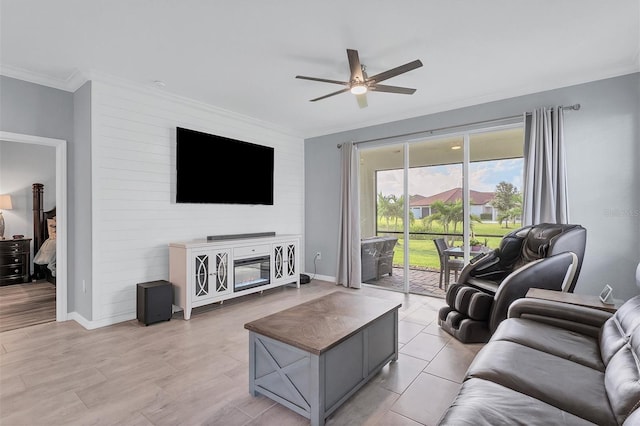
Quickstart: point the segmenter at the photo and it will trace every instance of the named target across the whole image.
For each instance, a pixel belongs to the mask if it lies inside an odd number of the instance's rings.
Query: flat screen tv
[[[176,136],[176,164],[177,172],[176,203],[240,204],[263,205],[273,205],[273,192],[274,148],[229,138],[177,127]]]

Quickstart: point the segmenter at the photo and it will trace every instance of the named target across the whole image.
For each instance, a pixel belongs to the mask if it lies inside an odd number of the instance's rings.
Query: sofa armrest
[[[508,318],[520,318],[533,320],[595,337],[597,337],[600,329],[603,325],[613,314],[602,310],[560,302],[528,298],[522,298],[513,302],[509,308],[508,313]]]

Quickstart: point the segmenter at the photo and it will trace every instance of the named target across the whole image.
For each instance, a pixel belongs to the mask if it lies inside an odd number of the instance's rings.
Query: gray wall
[[[87,82],[73,94],[73,120],[74,142],[73,147],[68,154],[68,184],[69,188],[68,197],[69,210],[68,223],[72,224],[68,238],[69,280],[73,285],[69,290],[69,311],[78,313],[88,320],[92,320],[92,226],[91,151],[91,82]],[[82,285],[84,279],[85,285]]]
[[[72,94],[68,92],[43,86],[4,76],[0,76],[0,129],[4,131],[66,140],[71,142],[73,134],[73,101]]]
[[[335,277],[336,270],[337,227],[338,221],[340,156],[336,144],[346,141],[354,141],[385,137],[518,115],[541,106],[581,104],[581,111],[569,111],[565,114],[571,222],[583,225],[587,230],[587,247],[582,271],[575,292],[596,295],[605,284],[611,284],[616,298],[626,299],[638,293],[634,278],[635,268],[640,259],[640,176],[638,172],[640,124],[640,73],[628,75],[444,112],[305,140],[305,271],[314,271],[313,256],[317,251],[323,252],[322,261],[317,262],[317,275]]]
[[[78,113],[74,107],[74,95],[68,92],[15,79],[0,75],[0,130],[9,132],[67,140],[67,172],[68,252],[68,275],[67,288],[69,312],[77,311],[90,320],[91,304],[88,298],[75,301],[77,289],[82,287],[78,277],[83,277],[87,270],[91,272],[91,252],[85,249],[90,246],[90,228],[83,227],[77,230],[75,223],[78,218],[86,218],[90,213],[90,195],[85,194],[90,186],[90,162],[89,147],[84,145],[90,142],[86,137],[86,132],[82,133],[83,139],[75,140],[74,115]],[[79,98],[88,99],[87,89],[83,86]],[[85,125],[84,130],[91,124],[87,118],[79,118]],[[76,191],[78,187],[83,189],[79,197]]]

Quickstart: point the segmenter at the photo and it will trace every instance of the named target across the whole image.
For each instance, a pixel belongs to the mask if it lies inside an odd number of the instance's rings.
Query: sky
[[[522,191],[522,180],[523,158],[516,159],[475,162],[470,164],[470,189],[483,192],[492,192],[500,181],[505,181],[511,183],[516,186],[518,190]],[[409,170],[409,195],[415,195],[428,196],[443,192],[456,187],[462,187],[462,164],[437,166],[414,168]],[[403,170],[381,171],[377,173],[378,178],[377,185],[377,192],[386,196],[392,194],[399,196],[403,194]]]

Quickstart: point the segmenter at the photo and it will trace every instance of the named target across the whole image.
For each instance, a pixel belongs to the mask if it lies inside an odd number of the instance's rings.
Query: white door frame
[[[57,227],[56,250],[56,321],[67,321],[67,236],[68,238],[67,227],[67,141],[63,140],[8,132],[0,131],[0,140],[11,142],[26,143],[54,147],[56,159],[56,223]]]

